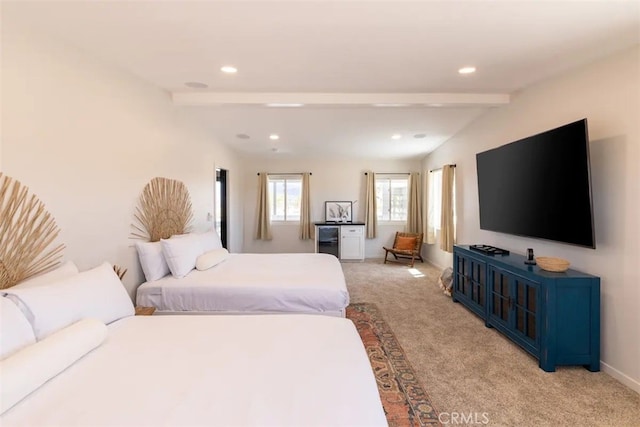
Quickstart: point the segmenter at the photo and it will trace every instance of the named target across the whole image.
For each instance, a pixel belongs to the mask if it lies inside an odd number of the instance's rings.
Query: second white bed
[[[161,313],[182,313],[186,312],[203,313],[310,313],[343,316],[349,301],[349,297],[343,272],[339,261],[334,256],[326,254],[230,254],[225,261],[205,271],[192,270],[186,277],[178,279],[170,275],[158,280],[144,283],[137,289],[137,305],[155,307]]]
[[[106,341],[67,369],[44,384],[0,417],[0,425],[7,426],[327,426],[383,426],[387,424],[370,364],[355,327],[349,320],[319,316],[139,316],[122,319],[110,325]]]

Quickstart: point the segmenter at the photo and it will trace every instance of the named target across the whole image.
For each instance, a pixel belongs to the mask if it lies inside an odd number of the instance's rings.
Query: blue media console
[[[511,253],[507,255],[488,255],[472,250],[469,246],[455,245],[454,250],[454,282],[452,295],[453,301],[461,303],[484,320],[487,327],[493,327],[538,359],[540,368],[552,373],[558,365],[581,365],[593,372],[600,370],[600,278],[570,269],[561,273],[548,272],[535,265],[525,265],[526,256]]]

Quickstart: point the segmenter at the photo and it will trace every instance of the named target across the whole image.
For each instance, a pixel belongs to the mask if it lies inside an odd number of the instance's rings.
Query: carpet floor
[[[375,376],[382,403],[389,427],[414,427],[437,426],[441,425],[428,395],[418,381],[415,373],[398,341],[374,304],[358,303],[348,306],[346,312],[346,317],[353,321],[363,342]]]
[[[371,303],[376,305],[403,349],[418,381],[429,395],[443,425],[537,426],[640,426],[640,395],[603,372],[593,373],[581,367],[561,367],[554,373],[547,373],[538,368],[538,361],[493,329],[485,328],[483,321],[459,304],[454,304],[437,286],[438,270],[426,263],[416,263],[414,270],[399,264],[383,264],[381,260],[373,259],[360,263],[342,263],[352,303]]]

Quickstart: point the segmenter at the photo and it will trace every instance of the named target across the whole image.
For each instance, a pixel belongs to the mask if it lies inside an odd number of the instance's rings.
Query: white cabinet
[[[341,229],[340,244],[340,259],[345,260],[364,260],[364,226],[358,225],[343,225],[339,228]]]
[[[332,254],[342,260],[350,260],[363,261],[365,257],[365,247],[364,224],[354,224],[316,223],[316,252]]]

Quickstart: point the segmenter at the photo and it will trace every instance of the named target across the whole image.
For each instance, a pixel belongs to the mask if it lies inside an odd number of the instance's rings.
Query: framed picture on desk
[[[325,201],[325,222],[352,222],[352,201]]]

